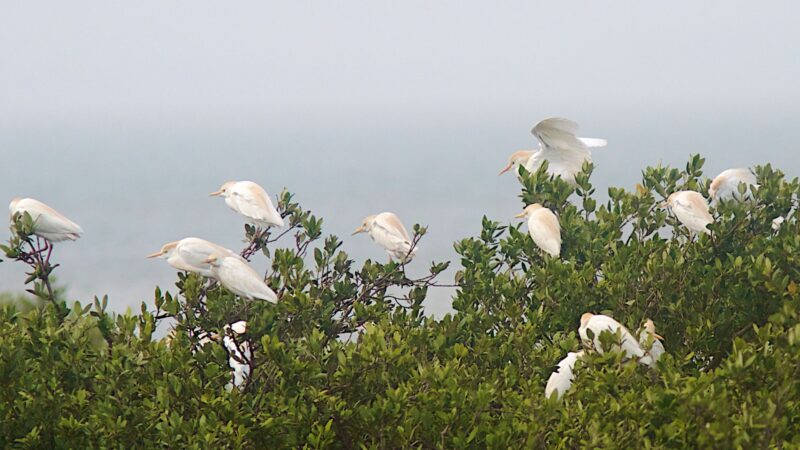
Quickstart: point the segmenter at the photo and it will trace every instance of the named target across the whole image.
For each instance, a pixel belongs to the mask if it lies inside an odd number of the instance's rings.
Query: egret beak
[[[217,191],[213,192],[208,195],[210,196],[221,196],[223,193],[222,189]]]
[[[154,258],[159,257],[163,255],[163,252],[159,251],[146,256],[146,258]]]
[[[210,257],[203,261],[206,264],[210,264],[214,262],[217,258],[215,257]]]
[[[525,217],[526,213],[525,211],[522,212],[514,216],[514,218],[518,218],[520,219]]]
[[[658,206],[662,208],[666,208],[668,207],[668,203],[665,201],[661,203]]]
[[[508,171],[513,167],[513,163],[511,162],[510,162],[498,173],[498,177],[500,175],[502,175]]]
[[[662,341],[664,340],[664,338],[658,334],[654,333],[653,332],[653,336],[658,339]]]
[[[354,230],[354,232],[350,235],[352,236],[366,231],[364,227],[362,226],[361,226]]]

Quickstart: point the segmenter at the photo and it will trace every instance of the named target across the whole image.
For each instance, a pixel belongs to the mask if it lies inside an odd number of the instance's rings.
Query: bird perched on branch
[[[665,351],[662,341],[664,339],[659,335],[655,333],[655,327],[654,323],[651,319],[647,319],[639,335],[639,344],[644,349],[648,349],[645,356],[640,359],[640,363],[653,367]]]
[[[557,258],[560,254],[562,241],[560,231],[560,225],[557,217],[550,209],[546,208],[539,204],[530,204],[522,212],[514,217],[527,219],[528,229],[530,235],[537,246],[545,252]]]
[[[539,140],[539,149],[529,151],[523,150],[512,154],[507,165],[501,170],[500,175],[523,164],[529,172],[535,172],[544,161],[548,162],[547,172],[554,176],[559,176],[571,185],[575,187],[575,175],[581,171],[584,162],[591,162],[591,148],[605,147],[607,143],[606,139],[582,138],[576,136],[579,128],[578,124],[568,119],[560,118],[549,118],[541,121],[534,126],[531,132]]]
[[[709,189],[709,195],[712,199],[717,201],[734,199],[740,201],[751,195],[751,188],[758,188],[756,177],[750,169],[739,168],[725,170],[712,180]],[[738,189],[741,183],[745,184],[747,188],[743,196]]]
[[[351,235],[355,235],[366,231],[374,241],[384,248],[391,258],[403,262],[410,262],[415,255],[417,250],[416,246],[412,247],[412,242],[408,233],[396,214],[389,212],[383,212],[376,215],[371,215],[362,220],[362,224]]]
[[[226,288],[235,294],[245,299],[260,299],[268,301],[272,303],[277,303],[278,297],[276,293],[270,288],[259,274],[242,258],[237,255],[233,256],[222,254],[214,253],[204,262],[211,265],[211,274],[216,279]]]
[[[58,242],[66,240],[76,241],[85,231],[80,226],[49,206],[39,201],[32,198],[16,198],[11,201],[9,206],[11,221],[14,222],[18,216],[28,213],[33,221],[33,230],[34,234],[50,242]]]
[[[267,228],[272,226],[283,227],[284,222],[281,216],[273,204],[268,194],[262,187],[255,183],[250,181],[230,181],[223,184],[218,191],[213,192],[208,195],[213,196],[220,196],[224,198],[227,205],[245,218],[247,222],[259,227]]]
[[[715,221],[709,212],[708,204],[703,196],[695,191],[686,190],[673,193],[660,206],[668,208],[675,217],[694,234],[699,233],[711,234],[707,226]]]
[[[212,254],[216,254],[228,256],[239,257],[233,251],[203,239],[193,237],[189,237],[181,240],[168,243],[162,246],[161,250],[147,256],[149,258],[161,258],[166,259],[167,263],[175,269],[196,273],[206,277],[212,277],[212,268],[210,264],[206,262]]]
[[[628,358],[641,358],[645,353],[638,341],[624,326],[609,316],[603,315],[595,315],[591,313],[584,313],[580,320],[579,334],[584,345],[595,349],[598,353],[603,354],[606,350],[615,351],[623,351]],[[604,349],[600,339],[600,334],[605,331],[615,334],[619,331],[620,337],[619,343],[614,345],[611,349]],[[590,338],[589,333],[590,331],[592,335]]]
[[[545,389],[545,397],[550,398],[554,391],[559,399],[571,388],[574,377],[574,366],[577,360],[583,357],[584,351],[578,352],[569,352],[566,357],[559,362],[555,371],[549,376]]]

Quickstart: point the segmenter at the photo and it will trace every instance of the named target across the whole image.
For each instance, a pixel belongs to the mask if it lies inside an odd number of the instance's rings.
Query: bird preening
[[[665,352],[664,339],[656,331],[654,321],[646,318],[635,334],[609,315],[587,313],[579,318],[578,332],[582,349],[568,352],[547,380],[544,396],[560,398],[571,388],[581,367],[592,354],[620,353],[623,360],[633,360],[650,369],[657,369],[658,361]],[[206,287],[219,285],[242,300],[262,300],[275,304],[282,297],[269,286],[270,278],[257,272],[250,264],[250,253],[239,253],[195,236],[167,243],[147,257],[164,259],[174,269],[214,280]],[[576,187],[576,176],[592,158],[592,149],[608,146],[605,139],[578,137],[578,125],[569,119],[548,118],[537,123],[531,131],[538,143],[537,149],[514,151],[499,174],[511,171],[522,177],[520,166],[532,173],[546,164],[548,174]],[[698,190],[677,190],[662,194],[663,202],[651,205],[664,207],[693,236],[712,234],[714,217],[709,204],[717,208],[725,202],[746,202],[758,194],[759,184],[756,176],[750,169],[736,168],[723,171],[708,184],[708,199]],[[25,261],[45,265],[49,263],[53,243],[79,239],[85,232],[80,226],[48,205],[32,198],[14,198],[9,205],[13,233],[21,221],[27,221],[30,234],[45,242],[41,248],[31,245],[34,256]],[[228,181],[209,195],[222,197],[228,207],[240,215],[251,231],[251,225],[268,237],[270,228],[285,227],[286,210],[282,215],[264,188],[252,181]],[[391,212],[381,212],[364,218],[352,234],[365,233],[386,252],[390,260],[406,265],[417,256],[417,227],[413,239],[398,216]],[[537,248],[548,258],[570,259],[570,251],[562,257],[562,219],[568,227],[568,214],[544,201],[528,204],[515,217],[526,221],[528,234]],[[203,342],[222,342],[229,354],[233,386],[243,386],[250,374],[251,347],[245,338],[247,323],[243,320],[223,326],[222,337],[211,330]],[[772,230],[778,234],[785,219],[782,215],[772,221]],[[46,260],[40,256],[46,251]],[[295,227],[293,219],[289,228]]]

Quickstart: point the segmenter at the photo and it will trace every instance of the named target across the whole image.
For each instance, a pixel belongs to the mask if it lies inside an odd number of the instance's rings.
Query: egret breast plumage
[[[148,258],[161,258],[166,259],[168,264],[174,268],[179,270],[197,273],[203,276],[209,277],[213,276],[211,265],[205,261],[213,254],[238,257],[233,251],[203,239],[192,237],[188,237],[183,239],[165,244],[159,252],[148,255]]]
[[[584,344],[595,349],[598,353],[602,354],[607,350],[624,352],[628,358],[641,358],[645,353],[638,341],[624,326],[609,316],[603,315],[595,315],[591,313],[584,313],[580,320],[579,334],[581,339]],[[621,336],[619,345],[615,344],[612,349],[604,349],[600,339],[600,334],[605,331],[615,334],[619,331]],[[589,330],[592,334],[592,337],[589,336]]]
[[[280,227],[284,226],[284,222],[280,214],[275,207],[266,191],[259,185],[251,181],[230,181],[223,184],[218,191],[212,192],[210,196],[222,196],[229,207],[244,217],[248,222],[260,227],[265,228],[275,226]]]
[[[714,220],[709,211],[708,203],[702,195],[694,191],[687,190],[685,191],[679,191],[671,194],[662,206],[666,206],[679,221],[693,233],[701,233],[710,234],[710,230],[706,226],[714,222]]]
[[[717,201],[734,199],[740,201],[749,196],[752,188],[757,188],[758,186],[756,177],[750,169],[739,168],[725,170],[712,180],[709,189],[709,194],[712,199]],[[746,184],[747,188],[744,195],[740,194],[739,187],[740,183]]]
[[[226,288],[235,294],[246,299],[262,299],[273,303],[277,303],[278,298],[276,293],[270,288],[259,274],[242,258],[238,256],[227,256],[223,254],[213,254],[205,261],[212,266],[211,270],[212,276],[216,279]]]
[[[526,169],[531,172],[535,172],[544,161],[548,162],[548,173],[554,176],[558,176],[575,187],[575,175],[581,171],[584,162],[591,162],[591,148],[606,147],[607,141],[603,139],[577,137],[578,124],[568,119],[560,118],[549,118],[541,121],[535,125],[531,131],[540,143],[539,149],[533,152],[525,163]]]
[[[558,400],[570,389],[574,378],[574,366],[578,359],[582,357],[584,353],[582,350],[578,352],[569,352],[566,357],[559,362],[555,371],[549,376],[545,389],[545,397],[550,398],[555,391]]]
[[[546,208],[539,204],[527,205],[523,212],[514,217],[527,219],[529,233],[536,245],[545,252],[556,258],[560,255],[562,239],[561,238],[560,225],[557,216],[550,209]]]
[[[23,214],[27,212],[31,217],[34,223],[33,228],[34,234],[50,242],[58,242],[66,240],[77,240],[84,231],[80,226],[57,211],[44,203],[32,198],[16,198],[11,201],[9,208],[12,222],[18,214]]]
[[[386,250],[391,258],[399,261],[408,262],[416,255],[417,248],[412,246],[411,238],[397,215],[390,212],[383,212],[379,214],[368,216],[362,221],[362,225],[353,232],[353,235],[364,232],[367,232],[373,240]]]

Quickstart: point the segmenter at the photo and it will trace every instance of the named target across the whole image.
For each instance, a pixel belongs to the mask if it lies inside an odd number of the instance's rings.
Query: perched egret
[[[363,232],[367,232],[373,240],[385,249],[391,258],[404,262],[409,262],[415,255],[417,248],[412,246],[411,238],[400,220],[394,213],[388,212],[383,212],[379,214],[368,216],[362,221],[362,225],[357,228],[352,234],[355,235]]]
[[[619,351],[621,345],[621,350],[624,351],[627,357],[634,357],[641,358],[645,353],[634,336],[622,325],[611,317],[603,315],[595,315],[591,313],[584,313],[580,320],[579,334],[584,345],[588,346],[592,346],[601,354],[605,353],[600,340],[601,332],[606,331],[615,334],[620,330],[621,340],[619,346],[615,344],[611,351]],[[589,329],[594,336],[591,339],[588,335]]]
[[[709,187],[709,195],[714,201],[734,199],[740,201],[747,197],[750,193],[751,186],[757,188],[758,186],[756,177],[749,169],[741,168],[727,169],[714,178]],[[747,186],[744,196],[739,193],[738,187],[741,182]]]
[[[236,257],[236,254],[230,250],[218,245],[200,238],[189,237],[178,241],[168,243],[163,246],[159,252],[148,255],[148,258],[161,258],[166,259],[168,264],[174,268],[179,270],[197,273],[206,277],[212,277],[211,265],[205,261],[213,254],[217,254]]]
[[[557,257],[560,255],[561,247],[561,241],[560,226],[557,216],[549,209],[544,207],[539,204],[533,204],[527,206],[522,212],[514,217],[519,218],[526,218],[528,222],[528,231],[535,244],[544,251],[552,256]]]
[[[662,207],[667,207],[677,219],[693,233],[703,233],[710,234],[710,230],[706,227],[715,221],[709,212],[708,205],[704,197],[697,192],[687,190],[673,193],[668,197],[667,201],[661,204]]]
[[[232,386],[241,387],[250,375],[251,368],[249,362],[252,356],[249,341],[238,342],[234,337],[245,333],[247,325],[246,321],[240,321],[224,326],[224,332],[223,343],[229,355],[229,365],[233,371],[233,375]]]
[[[277,303],[278,298],[276,293],[266,284],[261,276],[242,258],[238,256],[230,256],[214,253],[210,257],[204,261],[212,266],[211,270],[212,276],[216,279],[226,288],[235,294],[246,299],[259,299],[266,300],[273,303]]]
[[[11,220],[13,222],[18,214],[21,215],[27,212],[31,217],[34,223],[33,228],[34,234],[52,243],[67,240],[76,241],[84,231],[81,227],[57,211],[45,204],[37,200],[30,198],[14,198],[9,205]]]
[[[250,181],[230,181],[223,184],[219,190],[211,193],[210,196],[222,196],[229,207],[246,218],[248,222],[260,227],[266,228],[273,226],[281,227],[284,226],[284,221],[273,204],[268,194],[262,187],[255,183]]]
[[[661,355],[665,352],[665,349],[662,342],[663,338],[659,335],[655,333],[655,327],[654,323],[651,319],[647,319],[639,335],[639,340],[640,346],[644,349],[648,348],[648,344],[651,343],[650,349],[646,351],[646,355],[640,360],[641,363],[654,368],[656,362],[660,359]]]
[[[585,161],[591,162],[591,148],[605,147],[607,143],[605,139],[585,138],[577,138],[578,124],[570,120],[561,118],[549,118],[541,121],[534,126],[531,132],[540,141],[539,149],[532,151],[524,163],[525,168],[530,172],[536,171],[544,160],[548,162],[548,173],[554,176],[559,176],[571,185],[575,186],[575,175],[580,172]],[[512,155],[507,166],[502,170],[501,174],[520,164],[525,156],[525,150]]]
[[[569,352],[566,357],[559,362],[555,371],[549,376],[545,389],[545,397],[550,398],[555,391],[559,400],[571,387],[574,376],[573,370],[576,362],[579,358],[583,357],[584,351],[577,352]]]

